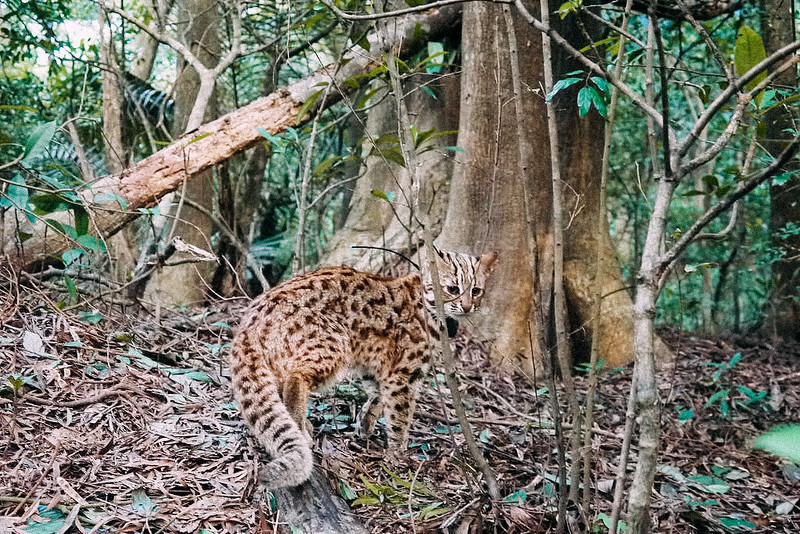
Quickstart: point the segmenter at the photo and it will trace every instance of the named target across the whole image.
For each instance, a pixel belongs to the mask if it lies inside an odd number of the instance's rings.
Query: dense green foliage
[[[12,0],[0,7],[4,53],[0,81],[0,160],[5,163],[29,153],[22,165],[0,170],[3,197],[0,206],[6,215],[20,210],[40,217],[61,209],[74,212],[74,226],[57,229],[87,240],[83,209],[69,189],[83,184],[75,144],[63,127],[46,144],[31,152],[45,125],[74,121],[83,148],[96,176],[105,173],[102,132],[102,96],[96,4],[81,1],[27,2]],[[771,262],[784,252],[769,244],[769,188],[764,184],[749,195],[734,228],[725,237],[692,245],[666,287],[659,308],[659,321],[694,329],[739,329],[759,324],[767,307]],[[366,47],[363,24],[340,25],[324,5],[310,3],[249,3],[243,9],[243,44],[248,52],[220,77],[217,87],[220,112],[224,114],[338,59],[346,43],[356,41]],[[352,82],[362,85],[354,104],[340,104],[321,114],[318,120],[307,193],[306,245],[307,263],[316,262],[345,212],[360,153],[382,147],[385,158],[399,162],[402,157],[391,139],[384,138],[362,150],[362,141],[347,139],[346,130],[362,123],[385,70],[378,69],[370,76]],[[670,120],[681,132],[689,128],[707,103],[726,85],[722,70],[734,62],[738,32],[747,25],[758,36],[759,14],[751,7],[702,25],[721,52],[724,65],[719,65],[701,37],[688,23],[663,22]],[[312,127],[310,122],[277,136],[265,135],[266,161],[258,194],[257,216],[250,228],[237,228],[239,235],[251,243],[254,257],[271,265],[272,281],[280,277],[290,263],[297,231],[299,196],[305,170]],[[640,256],[653,192],[653,163],[647,143],[646,122],[634,104],[622,97],[614,131],[609,198],[610,222],[623,270],[632,287]],[[750,107],[746,121],[728,148],[679,189],[668,226],[675,238],[740,180],[747,149],[767,108],[796,94],[796,87],[767,92]],[[129,160],[139,160],[169,142],[169,123],[172,114],[171,91],[177,63],[176,54],[162,45],[148,82],[124,77]],[[606,111],[609,86],[603,79],[576,70],[560,82],[561,87],[582,83],[578,96],[581,114]],[[127,69],[135,57],[136,27],[111,14],[115,53]],[[644,51],[640,43],[629,43],[625,58],[624,81],[643,94],[645,90]],[[454,50],[445,51],[438,45],[404,66],[406,74],[430,69],[443,58],[448,64],[458,57]],[[252,169],[249,155],[228,162],[228,176],[241,176]],[[596,44],[611,68],[615,59],[618,39],[608,38]],[[726,127],[731,110],[720,113],[708,127],[712,139]],[[636,16],[629,31],[641,41],[646,40],[647,18]],[[230,22],[222,12],[221,48],[225,49],[233,39]],[[760,169],[770,158],[759,145],[751,168]],[[91,250],[102,251],[98,243],[63,258],[67,264]],[[125,8],[141,18],[148,13],[142,4],[135,3]],[[721,231],[727,224],[727,214],[708,230]],[[619,12],[606,11],[605,18],[619,24]],[[656,78],[655,101],[660,101],[660,77]],[[562,13],[568,17],[579,3]]]

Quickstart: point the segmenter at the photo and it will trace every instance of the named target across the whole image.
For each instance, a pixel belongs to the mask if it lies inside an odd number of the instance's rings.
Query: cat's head
[[[483,297],[487,280],[494,267],[497,257],[497,252],[491,252],[478,256],[455,252],[446,252],[440,251],[434,247],[435,253],[434,257],[444,298],[445,316],[453,317],[468,314],[478,309]],[[430,311],[435,313],[435,301],[432,281],[428,270],[423,246],[421,250],[421,266],[424,291],[425,304]]]

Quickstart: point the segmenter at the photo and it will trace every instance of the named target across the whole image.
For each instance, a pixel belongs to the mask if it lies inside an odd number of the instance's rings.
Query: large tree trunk
[[[438,241],[443,248],[483,251],[497,248],[501,257],[492,279],[491,297],[486,301],[479,319],[475,321],[478,331],[492,342],[493,359],[530,373],[531,328],[529,321],[534,300],[534,281],[530,280],[524,211],[520,179],[528,180],[533,202],[540,270],[537,282],[546,319],[549,313],[553,286],[551,216],[552,197],[546,113],[543,96],[530,90],[523,94],[527,137],[518,137],[511,89],[508,45],[500,7],[482,3],[471,3],[465,9],[463,28],[463,64],[459,144],[466,152],[457,156],[445,228]],[[576,111],[574,92],[568,91],[558,97],[562,176],[568,187],[566,201],[572,219],[565,235],[564,272],[572,330],[579,332],[574,346],[580,358],[588,358],[591,323],[597,237],[598,181],[601,160],[603,119],[593,112],[580,120]],[[599,345],[599,355],[611,368],[631,362],[633,357],[633,324],[632,305],[607,230],[600,239],[603,262],[601,267],[602,303]],[[515,18],[523,88],[537,88],[543,74],[540,34],[519,18]],[[519,143],[530,143],[529,152],[537,156],[529,164],[527,176],[517,177]],[[556,64],[556,76],[575,68],[563,59]],[[581,35],[572,21],[572,28],[559,28],[567,37]],[[536,362],[542,355],[533,353]]]
[[[93,227],[108,238],[137,216],[138,208],[152,207],[166,194],[179,188],[185,178],[191,179],[199,173],[262,141],[263,137],[256,128],[262,128],[272,134],[281,133],[287,126],[297,126],[297,115],[305,100],[319,90],[319,84],[328,82],[335,76],[336,87],[343,87],[345,80],[375,68],[380,60],[380,50],[373,46],[374,55],[356,54],[341,68],[326,67],[310,76],[211,122],[180,138],[170,145],[119,174],[106,176],[81,193],[87,205],[92,206]],[[33,269],[73,246],[73,242],[57,232],[42,220],[30,225],[25,218],[6,217],[4,234],[10,238],[4,243],[0,264],[8,264],[15,269]],[[457,24],[461,11],[457,6],[428,10],[424,15],[408,15],[397,20],[403,28],[395,45],[404,54],[412,53],[420,42],[412,38],[421,31],[431,39],[450,33]],[[71,211],[51,215],[50,219],[70,223]],[[116,200],[111,200],[109,195],[117,195],[125,204],[126,210],[120,210]],[[325,105],[333,105],[341,96],[332,92]],[[32,235],[23,242],[19,241],[19,230]]]
[[[211,285],[211,281],[215,265],[208,262],[197,262],[162,267],[155,272],[145,288],[144,300],[163,305],[170,305],[202,301]],[[217,63],[220,49],[218,30],[220,15],[215,0],[184,0],[180,6],[180,20],[188,20],[182,33],[183,41],[207,68],[211,68]],[[174,236],[179,236],[186,243],[211,252],[212,221],[204,214],[183,204],[177,194],[169,213],[176,219],[168,221],[167,226]],[[187,128],[200,87],[200,78],[194,68],[179,60],[179,72],[174,91],[175,116],[173,129],[176,135],[181,135]],[[179,194],[211,211],[214,194],[212,168],[197,174],[183,188]],[[204,123],[218,115],[216,97],[212,96],[204,115]]]
[[[352,250],[352,245],[382,247],[408,252],[419,236],[418,217],[412,216],[412,209],[415,205],[408,172],[404,167],[386,158],[373,148],[370,140],[386,135],[396,138],[397,132],[396,104],[394,99],[378,93],[373,99],[384,99],[370,110],[366,124],[365,139],[362,150],[370,154],[364,161],[364,175],[357,181],[346,221],[340,230],[335,233],[328,246],[329,251],[322,262],[329,265],[348,264],[363,270],[379,271],[387,253],[373,250]],[[433,83],[420,75],[405,84],[406,100],[411,120],[420,133],[434,128],[440,132],[458,129],[458,76],[447,76]],[[427,219],[438,225],[434,232],[441,228],[447,197],[447,188],[453,161],[451,154],[438,147],[419,153],[417,175],[423,185],[419,205],[428,211]],[[425,144],[423,148],[450,146],[454,140],[446,137],[438,137],[433,144]],[[418,88],[423,81],[436,94],[436,98]],[[385,193],[392,202],[380,197],[378,192]]]
[[[553,240],[549,230],[551,198],[546,114],[543,98],[531,91],[523,93],[527,138],[520,140],[517,134],[515,107],[511,104],[513,97],[508,39],[501,6],[478,2],[465,5],[462,27],[462,73],[459,145],[465,151],[456,155],[445,227],[437,241],[441,249],[479,253],[496,250],[500,257],[491,280],[490,293],[479,315],[472,322],[480,335],[492,341],[492,356],[494,360],[519,369],[532,377],[534,370],[529,364],[532,330],[528,322],[534,297],[534,282],[529,275],[529,256],[521,180],[529,180],[536,197],[532,202],[536,212],[535,230],[541,255],[545,254]],[[536,88],[542,75],[541,36],[514,14],[523,87]],[[519,143],[531,143],[531,153],[539,156],[532,162],[527,176],[518,176]],[[540,277],[545,287],[551,287],[552,274],[542,272]]]
[[[771,234],[774,246],[786,254],[775,262],[772,268],[772,307],[767,327],[775,334],[800,340],[800,233],[780,232],[788,224],[800,224],[800,183],[796,177],[783,183],[771,185]],[[762,0],[762,32],[767,55],[794,41],[796,32],[792,2],[788,0]],[[777,157],[792,137],[793,116],[790,107],[779,106],[767,113],[765,146],[773,156]],[[797,87],[798,81],[796,69],[790,67],[775,82],[789,89]],[[798,169],[798,165],[794,162],[786,171]]]

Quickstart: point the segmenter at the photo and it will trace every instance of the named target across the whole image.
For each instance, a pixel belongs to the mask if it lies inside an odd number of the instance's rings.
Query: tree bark
[[[305,78],[205,125],[178,139],[169,146],[118,174],[106,176],[81,193],[85,203],[92,208],[93,226],[104,236],[111,236],[140,214],[138,208],[152,207],[167,193],[179,189],[185,177],[189,179],[203,171],[264,140],[257,128],[276,134],[298,123],[297,115],[304,101],[319,90],[319,85],[334,79],[338,87],[352,76],[365,73],[379,65],[380,52],[374,48],[374,55],[353,54],[345,65],[338,69],[334,66],[328,66]],[[17,269],[33,269],[44,262],[57,260],[60,253],[76,245],[71,240],[57,232],[41,219],[31,226],[21,216],[19,228],[12,217],[6,217],[4,235],[12,237],[4,244],[0,264],[8,264]],[[450,33],[457,24],[461,10],[456,6],[430,10],[423,15],[409,15],[397,20],[403,29],[396,46],[404,55],[413,52],[420,42],[413,39],[417,27],[429,37],[434,38]],[[52,219],[70,224],[70,211],[51,215]],[[332,91],[326,105],[333,105],[342,96]],[[31,237],[21,243],[17,230],[30,233]],[[125,205],[124,211],[116,199],[111,200],[109,195],[116,195]]]
[[[209,261],[160,267],[148,281],[144,294],[144,300],[162,305],[170,305],[202,301],[211,285],[215,265]],[[218,31],[220,18],[216,0],[184,0],[179,5],[179,19],[187,21],[181,32],[183,42],[207,68],[213,68],[218,61],[220,46]],[[174,93],[175,111],[173,130],[176,137],[195,125],[190,124],[200,93],[205,90],[213,91],[213,87],[207,88],[209,75],[202,76],[187,62],[180,59]],[[177,194],[170,206],[163,206],[163,210],[169,210],[171,216],[166,226],[172,236],[180,236],[184,242],[211,252],[212,221],[204,214],[184,206]],[[183,186],[179,194],[211,211],[214,197],[213,170],[209,168],[195,176]],[[218,113],[215,94],[207,97],[207,105],[203,114],[205,122],[216,117]]]
[[[363,164],[364,175],[356,182],[347,219],[342,228],[335,233],[328,246],[329,250],[322,263],[330,265],[348,264],[360,269],[376,271],[383,267],[385,253],[372,250],[352,250],[353,245],[382,247],[407,252],[411,250],[410,242],[416,243],[419,229],[416,217],[411,216],[415,206],[408,172],[404,167],[385,158],[376,150],[372,150],[370,140],[386,134],[396,137],[397,127],[396,104],[382,92],[372,97],[376,100],[383,98],[381,102],[370,110],[365,127],[365,140],[362,145],[362,152],[372,151]],[[421,75],[408,81],[404,86],[411,121],[420,133],[434,128],[440,132],[458,129],[458,76],[447,76],[432,84]],[[423,193],[418,206],[428,211],[426,219],[432,222],[434,235],[438,234],[447,204],[447,186],[452,170],[452,155],[439,147],[419,153],[417,174],[422,184]],[[425,148],[453,145],[455,140],[446,137],[438,138]],[[436,94],[436,98],[418,88],[423,81]],[[375,195],[373,190],[388,194],[392,199],[391,203]]]
[[[369,531],[356,516],[352,514],[342,500],[332,496],[330,485],[319,469],[315,467],[311,477],[308,481],[300,486],[292,488],[282,488],[272,491],[280,514],[281,532],[288,534],[302,533],[307,534],[334,533],[361,534],[367,534]]]
[[[787,232],[783,236],[781,231],[788,224],[800,224],[800,182],[796,176],[782,184],[772,184],[770,188],[771,204],[771,227],[772,245],[785,254],[772,265],[771,311],[766,326],[772,333],[789,338],[800,340],[800,234]],[[794,41],[796,33],[792,1],[788,0],[762,0],[762,32],[767,56]],[[775,158],[792,138],[793,115],[790,106],[778,106],[766,114],[766,137],[764,145]],[[786,88],[796,88],[798,83],[797,70],[791,67],[776,79],[777,84]],[[785,171],[798,170],[797,162],[786,166]]]
[[[108,172],[113,174],[121,172],[125,167],[127,153],[123,139],[123,120],[122,113],[123,99],[121,87],[121,81],[118,76],[120,70],[117,64],[113,48],[113,42],[110,28],[106,23],[106,15],[104,9],[99,7],[100,59],[102,71],[103,135],[106,166]]]
[[[539,155],[528,168],[527,179],[534,194],[535,222],[540,270],[537,283],[545,320],[549,320],[553,284],[552,259],[550,161],[546,150],[541,149],[549,140],[543,94],[534,93],[542,76],[541,35],[516,16],[522,79],[527,91],[523,95],[528,136],[522,140],[517,133],[514,106],[506,104],[512,100],[507,41],[497,22],[501,11],[490,4],[472,3],[464,8],[462,93],[459,144],[466,152],[457,154],[445,228],[438,241],[443,248],[474,247],[477,253],[489,246],[499,249],[500,260],[492,278],[492,293],[476,323],[478,332],[493,342],[493,359],[532,374],[533,370],[526,367],[531,352],[529,317],[534,298],[534,282],[521,274],[528,271],[529,259],[518,244],[525,243],[524,208],[516,176],[519,143],[530,143],[530,152]],[[570,221],[564,245],[564,274],[572,331],[578,330],[574,346],[577,357],[587,360],[590,348],[595,256],[586,252],[596,249],[598,190],[602,151],[602,117],[593,112],[579,119],[573,90],[557,96],[562,176],[568,186],[567,207]],[[607,230],[601,244],[603,262],[600,270],[603,294],[598,352],[608,368],[623,365],[633,360],[633,308]],[[567,25],[559,30],[570,39],[582,40],[576,27]],[[556,76],[576,67],[562,58],[558,60]],[[572,18],[562,24],[573,24]]]
[[[540,208],[534,225],[541,259],[552,244],[549,228],[549,210],[541,210],[542,206],[551,206],[549,160],[545,147],[548,138],[543,97],[529,90],[519,97],[524,99],[526,139],[518,139],[513,97],[508,37],[501,6],[480,2],[465,4],[462,26],[462,79],[458,146],[464,150],[456,155],[445,226],[437,241],[439,248],[477,253],[495,250],[499,253],[497,266],[490,282],[490,293],[478,315],[471,320],[478,334],[492,341],[492,359],[533,377],[529,320],[534,294],[534,282],[529,275],[529,251],[519,245],[528,242],[523,199],[517,175],[519,164],[518,143],[531,142],[532,153],[542,155],[533,162],[525,179],[529,181],[536,198],[531,199],[532,205]],[[514,13],[522,87],[536,88],[542,72],[541,37]],[[540,277],[551,288],[552,263],[540,260]]]

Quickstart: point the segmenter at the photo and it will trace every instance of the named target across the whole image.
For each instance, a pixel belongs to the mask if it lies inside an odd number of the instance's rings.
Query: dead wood
[[[268,95],[184,135],[167,147],[120,173],[103,177],[81,192],[82,200],[92,215],[92,230],[104,237],[110,237],[139,215],[139,209],[154,206],[165,194],[177,190],[183,183],[202,171],[222,162],[264,140],[259,128],[274,135],[309,118],[297,116],[304,103],[328,84],[335,85],[324,102],[325,106],[333,105],[359,85],[354,77],[366,74],[379,65],[384,51],[375,43],[369,53],[358,47],[348,53],[341,65],[329,65],[301,80]],[[23,217],[6,217],[4,236],[32,235],[22,243],[16,236],[3,244],[3,255],[0,265],[12,265],[15,269],[30,270],[51,258],[59,259],[61,252],[79,245],[41,219],[30,225]],[[397,20],[396,42],[391,45],[402,55],[413,53],[420,44],[419,29],[430,38],[440,37],[457,29],[460,16],[460,6],[448,6],[427,11],[422,15],[408,15]],[[60,212],[49,218],[70,225],[71,212]]]
[[[358,517],[351,513],[344,501],[337,498],[332,498],[330,485],[317,466],[310,479],[300,486],[293,488],[281,488],[272,492],[275,498],[280,515],[280,527],[283,532],[292,533],[314,534],[335,533],[366,534],[370,532]]]

